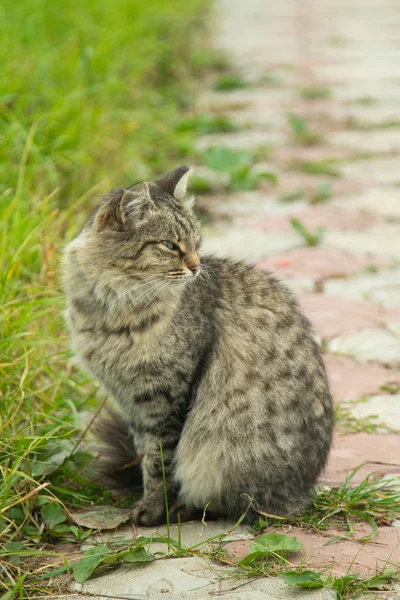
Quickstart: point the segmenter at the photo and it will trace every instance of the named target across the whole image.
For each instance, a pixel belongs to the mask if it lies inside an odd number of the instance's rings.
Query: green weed
[[[324,228],[317,228],[314,233],[307,229],[303,223],[299,219],[291,218],[290,221],[291,226],[301,235],[304,241],[307,246],[315,246],[319,244],[322,240],[324,232]]]
[[[366,95],[365,96],[361,96],[350,101],[351,104],[355,104],[367,106],[374,105],[378,103],[379,101],[378,99],[372,96]]]
[[[180,111],[191,103],[195,91],[194,68],[190,58],[200,36],[204,37],[204,11],[207,5],[199,0],[153,0],[149,5],[138,0],[90,1],[77,5],[44,3],[36,0],[7,4],[0,0],[0,6],[7,19],[0,19],[0,33],[5,49],[0,86],[0,239],[1,272],[0,279],[0,377],[0,551],[0,594],[22,597],[27,589],[33,598],[46,572],[47,553],[34,547],[38,544],[52,549],[55,542],[80,543],[91,531],[75,525],[68,512],[75,507],[111,502],[111,495],[85,477],[94,458],[80,447],[80,411],[93,411],[99,404],[96,387],[71,363],[68,337],[63,324],[64,299],[59,284],[59,262],[63,245],[73,237],[97,198],[115,184],[128,183],[175,167],[193,139],[194,131],[179,131]],[[59,569],[64,562],[61,550],[48,555]],[[15,565],[17,551],[21,562]],[[34,557],[37,566],[29,566]],[[47,598],[52,591],[46,586]]]
[[[289,203],[305,199],[307,195],[306,190],[302,188],[298,188],[298,189],[280,193],[279,196],[279,200],[286,203]]]
[[[203,156],[204,164],[210,169],[218,173],[226,173],[229,177],[227,189],[231,191],[246,190],[253,190],[257,188],[262,180],[266,180],[275,186],[278,182],[278,177],[274,172],[265,171],[255,172],[252,167],[254,160],[255,153],[250,151],[240,150],[235,151],[224,147],[210,147],[205,152]]]
[[[314,87],[304,87],[299,89],[299,95],[302,99],[310,101],[322,100],[331,98],[332,94],[330,88],[313,86]]]
[[[300,571],[296,570],[283,573],[283,579],[286,584],[309,590],[325,587],[334,591],[338,600],[352,600],[358,598],[365,597],[369,592],[386,591],[391,589],[395,581],[400,578],[400,569],[384,569],[372,576],[362,578],[357,574],[348,574],[341,577],[335,577],[331,575],[324,577],[322,573],[309,570]]]
[[[206,113],[208,114],[198,114],[181,120],[176,127],[176,131],[181,132],[188,132],[199,135],[203,135],[217,133],[227,133],[239,131],[240,127],[234,123],[231,119],[222,115],[216,115]]]
[[[358,470],[357,469],[347,476],[345,482],[338,488],[324,488],[316,489],[310,509],[296,519],[260,519],[256,526],[254,531],[261,531],[273,523],[275,527],[288,524],[303,527],[311,527],[321,531],[331,528],[345,530],[345,533],[337,533],[330,542],[343,538],[364,541],[372,539],[376,534],[379,525],[385,525],[400,517],[400,493],[396,485],[390,480],[371,481],[369,476],[358,484],[351,483]],[[361,538],[357,538],[356,523],[365,522],[370,526],[372,533]]]
[[[311,131],[305,119],[294,113],[292,113],[287,116],[289,127],[290,125],[293,141],[297,144],[307,146],[319,144],[323,139],[321,134]]]
[[[194,174],[190,178],[189,186],[190,192],[198,194],[206,194],[212,192],[213,188],[212,184],[209,180],[204,177],[198,176]]]
[[[293,161],[288,165],[290,170],[298,171],[303,172],[310,175],[324,175],[332,177],[340,177],[341,173],[339,167],[339,160],[334,158],[315,161]]]
[[[220,92],[225,91],[229,91],[239,89],[243,89],[249,87],[249,83],[241,76],[237,74],[231,73],[227,73],[222,75],[215,81],[214,86],[214,90]]]
[[[332,194],[332,187],[330,182],[322,181],[317,183],[315,190],[312,193],[310,199],[311,204],[317,204],[325,202],[331,198]]]
[[[335,412],[335,419],[337,425],[343,434],[348,433],[357,433],[361,432],[372,433],[400,433],[399,430],[392,428],[386,424],[379,421],[379,415],[372,415],[360,418],[361,417],[354,417],[349,409],[340,403],[336,403],[334,408]],[[398,390],[398,387],[391,388],[390,386],[381,386],[382,391],[388,391],[392,389]]]

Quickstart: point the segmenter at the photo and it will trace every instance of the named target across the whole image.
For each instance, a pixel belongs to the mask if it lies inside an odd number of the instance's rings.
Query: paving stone
[[[333,487],[341,485],[349,474],[353,472],[356,468],[361,467],[351,480],[355,484],[359,483],[369,475],[374,473],[373,478],[380,479],[386,474],[395,474],[399,472],[400,462],[400,436],[396,434],[379,434],[358,433],[339,436],[337,433],[334,437],[333,446],[325,470],[319,481]]]
[[[385,219],[380,215],[369,212],[346,210],[341,210],[334,206],[326,205],[321,206],[309,206],[301,210],[295,209],[287,214],[274,216],[268,216],[267,218],[248,222],[254,227],[266,231],[280,231],[284,232],[293,230],[290,219],[294,217],[300,220],[303,225],[310,231],[314,231],[318,228],[323,228],[325,231],[362,230],[373,225],[385,222]],[[299,235],[299,239],[303,241],[303,238]]]
[[[345,251],[337,249],[318,247],[308,247],[298,248],[283,254],[263,259],[258,266],[263,269],[272,271],[287,278],[309,279],[313,281],[319,282],[329,278],[337,278],[351,275],[363,270],[366,266],[380,266],[385,265],[385,261],[360,255],[355,255]]]
[[[359,364],[355,360],[345,356],[341,356],[325,354],[324,359],[328,374],[333,397],[336,402],[361,400],[365,396],[380,392],[382,393],[381,386],[388,385],[400,386],[400,371],[386,368],[378,364],[371,363],[365,364]]]
[[[348,196],[344,198],[331,200],[330,204],[332,208],[336,207],[348,211],[351,216],[355,208],[362,209],[370,212],[368,214],[382,215],[389,217],[400,218],[400,193],[398,188],[392,187],[381,188],[377,187],[373,187],[361,193],[353,196]]]
[[[337,132],[329,134],[328,139],[328,143],[358,151],[364,152],[367,148],[369,152],[400,152],[400,138],[398,130],[394,129],[380,129],[367,131],[351,130]],[[400,89],[399,91],[399,100],[400,98]]]
[[[234,599],[249,600],[272,600],[298,598],[305,600],[327,600],[336,597],[328,590],[300,591],[296,588],[284,585],[283,580],[276,578],[265,578],[248,581],[232,577],[232,569],[215,564],[201,557],[188,557],[190,558],[164,559],[142,565],[128,566],[123,566],[111,574],[80,584],[74,583],[71,587],[71,591],[97,598],[107,597],[133,599],[131,600],[166,598],[170,600],[200,600],[214,598],[219,595],[223,596],[226,600]]]
[[[342,123],[344,127],[348,123],[355,122],[363,125],[376,126],[380,126],[384,123],[394,122],[398,120],[398,103],[393,101],[385,101],[387,102],[368,105],[352,104],[347,104],[343,105],[335,103],[331,103],[330,111],[330,115],[338,124]]]
[[[355,332],[365,329],[371,329],[392,322],[400,322],[400,311],[369,302],[353,302],[343,297],[330,295],[326,296],[322,294],[309,294],[300,297],[299,301],[302,308],[310,320],[317,332],[321,334],[323,338],[328,340],[351,332]]]
[[[302,200],[296,201],[289,206],[279,201],[274,194],[260,190],[245,192],[240,192],[233,194],[220,193],[197,197],[196,205],[203,210],[207,210],[212,218],[225,218],[231,221],[237,219],[241,227],[248,227],[247,223],[252,224],[251,215],[259,215],[260,219],[264,217],[278,215],[286,215],[292,212],[300,211],[307,204]]]
[[[379,225],[364,231],[327,231],[321,242],[324,246],[340,248],[351,252],[362,253],[366,252],[384,257],[390,257],[396,259],[400,256],[400,246],[399,225]]]
[[[358,360],[362,362],[373,360],[392,365],[400,365],[400,336],[395,334],[388,330],[375,328],[377,329],[367,329],[336,338],[329,342],[328,347],[329,352],[353,356]]]
[[[385,424],[392,429],[400,431],[400,394],[393,394],[391,395],[378,395],[370,397],[365,401],[350,405],[349,408],[353,416],[360,418],[373,416],[377,417],[377,422]]]
[[[218,147],[226,147],[235,150],[255,150],[263,146],[272,147],[282,143],[283,139],[280,133],[254,129],[252,130],[247,130],[236,133],[224,134],[216,134],[199,137],[195,144],[195,148],[198,150],[204,150],[207,148],[215,146]]]
[[[324,570],[336,577],[349,573],[365,576],[375,574],[378,569],[382,569],[390,565],[398,565],[400,560],[400,529],[393,527],[380,527],[374,540],[366,544],[355,541],[345,540],[338,540],[333,544],[325,545],[338,532],[332,529],[325,532],[318,532],[302,530],[294,528],[287,529],[283,528],[276,529],[271,527],[265,533],[285,533],[296,538],[303,543],[303,550],[289,559],[293,565],[301,565],[302,569],[310,569],[318,571]],[[239,560],[248,554],[249,542],[235,542],[227,546],[228,551]],[[372,533],[369,527],[365,529],[364,535]]]
[[[296,95],[293,89],[273,89],[266,87],[259,87],[257,88],[249,88],[233,90],[226,92],[220,92],[208,93],[206,97],[206,104],[209,110],[218,111],[238,108],[240,111],[244,108],[254,111],[255,114],[261,114],[270,108],[279,107],[280,109],[291,106]]]
[[[383,476],[382,480],[390,482],[391,486],[400,492],[400,471],[395,473],[389,474]],[[398,527],[400,526],[400,521],[396,520],[390,525]]]
[[[218,256],[230,256],[235,259],[242,260],[253,261],[257,262],[267,255],[288,250],[296,247],[299,243],[298,236],[294,233],[283,236],[278,233],[273,233],[267,234],[263,232],[249,229],[245,229],[230,225],[228,228],[221,228],[210,230],[204,233],[203,253],[214,253]]]
[[[381,185],[395,185],[400,182],[399,165],[399,156],[394,157],[386,157],[350,162],[343,164],[341,168],[344,175],[345,176],[354,180],[358,180],[363,182],[366,187],[368,184]]]
[[[174,524],[170,525],[170,539],[176,542],[180,535],[182,547],[189,548],[195,546],[199,549],[205,550],[210,548],[221,540],[224,542],[235,540],[251,539],[254,537],[250,532],[250,527],[243,525],[235,527],[235,522],[226,521],[221,519],[216,521],[206,521],[207,524],[197,521],[181,523],[179,531],[178,525]],[[167,543],[165,541],[168,536],[168,530],[166,525],[161,525],[154,528],[134,527],[129,525],[121,527],[116,531],[111,534],[108,532],[103,532],[90,537],[87,541],[87,546],[82,547],[83,551],[94,543],[106,543],[111,540],[113,541],[124,540],[133,540],[142,537],[151,538],[151,542],[146,545],[146,549],[152,553],[160,552],[165,553],[169,551]]]
[[[389,307],[396,309],[400,309],[400,268],[394,269],[386,269],[374,274],[363,274],[344,280],[338,280],[326,281],[324,285],[324,293],[331,295],[338,295],[355,300],[368,300]]]

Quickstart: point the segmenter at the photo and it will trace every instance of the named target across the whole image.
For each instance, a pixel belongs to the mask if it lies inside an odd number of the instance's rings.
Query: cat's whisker
[[[105,306],[108,308],[123,297],[132,292],[147,285],[153,284],[154,282],[160,278],[160,275],[156,274],[158,275],[153,275],[149,276],[146,280],[140,282],[131,287],[127,290],[120,294],[113,300]]]
[[[201,267],[199,275],[201,276],[202,274],[205,278],[206,276],[209,282],[210,282],[212,278],[212,276],[216,278],[214,279],[217,279],[217,276],[214,270],[209,267],[209,265],[206,265],[202,264]]]
[[[164,282],[164,285],[155,292],[154,294],[147,303],[144,308],[148,308],[146,307],[154,300],[156,296],[160,294],[160,292],[166,288],[169,284],[169,282]]]
[[[165,283],[165,281],[158,281],[157,283],[148,290],[142,294],[131,303],[131,306],[136,306],[142,301],[150,294],[155,291],[154,299],[158,293]]]

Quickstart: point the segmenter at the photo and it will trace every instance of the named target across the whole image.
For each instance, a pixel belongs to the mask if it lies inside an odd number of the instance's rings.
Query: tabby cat
[[[134,484],[140,479],[143,495],[133,508],[133,522],[149,527],[165,520],[165,509],[161,447],[169,502],[187,516],[207,506],[210,513],[235,519],[246,512],[250,522],[262,511],[277,515],[293,515],[307,507],[311,490],[326,461],[330,446],[333,423],[332,401],[320,352],[307,319],[302,315],[292,294],[271,275],[250,265],[224,258],[200,255],[201,232],[186,191],[189,167],[181,166],[163,178],[112,191],[96,209],[78,236],[65,249],[64,279],[68,305],[67,316],[74,348],[84,368],[95,376],[119,407],[107,418],[108,442],[115,446],[104,455],[109,468],[109,478]]]

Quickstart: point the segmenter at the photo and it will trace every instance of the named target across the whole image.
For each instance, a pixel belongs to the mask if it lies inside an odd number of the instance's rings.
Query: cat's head
[[[70,245],[66,252],[73,254],[77,263],[90,280],[118,290],[138,280],[166,281],[173,285],[193,280],[200,272],[201,268],[199,255],[200,237],[199,226],[192,209],[192,199],[187,197],[186,188],[190,167],[181,166],[161,179],[150,182],[141,182],[130,187],[113,190],[96,209],[89,219],[80,235]]]

